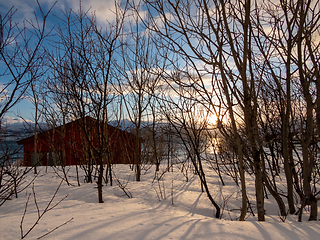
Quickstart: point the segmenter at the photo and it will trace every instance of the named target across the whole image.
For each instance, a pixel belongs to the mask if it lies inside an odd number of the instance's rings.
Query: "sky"
[[[39,0],[42,9],[45,13],[52,8],[52,9],[46,24],[48,30],[53,29],[54,34],[64,16],[63,11],[70,8],[76,13],[80,11],[80,5],[79,0],[60,0],[56,1],[52,0]],[[25,18],[29,21],[35,22],[35,12],[37,16],[41,16],[38,5],[36,0],[18,0],[8,1],[0,0],[0,13],[3,17],[12,7],[17,10],[13,19],[17,24],[21,24]],[[114,0],[83,0],[81,3],[81,9],[84,11],[88,11],[89,14],[95,14],[98,25],[102,27],[106,26],[108,22],[112,22],[114,19],[114,8],[115,10]],[[23,99],[11,109],[6,115],[3,122],[12,123],[22,122],[26,120],[29,121],[34,121],[34,113],[35,109],[32,103],[28,99]],[[210,76],[208,79],[204,79],[204,81],[208,82],[207,90],[212,89]],[[199,68],[204,68],[203,63],[199,61]],[[1,90],[1,85],[4,81],[0,76],[0,88]],[[139,13],[144,16],[144,11]],[[25,120],[19,117],[22,116]],[[1,71],[1,64],[0,69]]]
[[[11,1],[0,0],[0,13],[3,17],[12,8],[16,11],[13,18],[14,22],[19,24],[21,26],[24,19],[35,22],[35,13],[39,16],[41,16],[38,5],[37,0],[9,0]],[[80,9],[79,0],[38,0],[44,13],[46,12],[53,6],[47,22],[47,28],[50,29],[56,30],[59,23],[59,17],[63,17],[63,10],[70,8],[77,13]],[[97,22],[102,26],[106,25],[107,21],[113,22],[114,16],[114,0],[85,0],[81,2],[81,7],[84,11],[88,11],[89,15],[95,13]],[[15,123],[24,121],[20,116],[32,122],[34,118],[34,108],[32,103],[28,99],[23,99],[8,112],[4,118],[4,122],[9,123]],[[2,77],[0,77],[0,85],[6,80]]]

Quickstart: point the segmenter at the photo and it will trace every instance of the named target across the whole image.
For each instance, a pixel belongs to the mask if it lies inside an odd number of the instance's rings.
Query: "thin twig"
[[[27,211],[27,208],[31,194],[30,192],[29,195],[30,196],[28,196],[25,208],[21,221],[20,225],[21,233],[21,240],[23,237],[23,227],[22,226],[24,219],[25,216]]]
[[[41,214],[40,213],[40,212],[36,198],[36,196],[34,186],[34,182],[32,188],[34,198],[34,202],[37,210],[38,215],[38,219],[39,218]]]
[[[23,235],[23,233],[22,226],[25,213],[23,216],[20,227],[21,227],[21,231],[22,235],[21,234],[21,239],[25,238],[35,227],[39,222],[44,215],[46,213],[51,210],[64,200],[68,195],[66,196],[56,204],[54,206],[50,207],[56,195],[62,184],[64,180],[61,180],[61,181],[54,194],[49,202],[46,207],[40,215],[40,212],[36,199],[34,187],[33,185],[33,192],[35,205],[37,206],[38,214],[38,218],[28,231]],[[26,213],[26,208],[25,211]]]
[[[62,224],[53,229],[47,233],[37,238],[38,239],[40,239],[46,236],[59,228],[65,225],[74,219],[72,218]]]

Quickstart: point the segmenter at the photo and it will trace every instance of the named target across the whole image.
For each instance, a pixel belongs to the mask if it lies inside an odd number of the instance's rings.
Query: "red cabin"
[[[50,130],[37,134],[36,142],[34,136],[18,141],[17,143],[24,146],[24,158],[23,162],[24,166],[42,165],[46,166],[63,165],[63,166],[81,164],[87,164],[89,161],[93,163],[99,159],[103,159],[106,164],[108,160],[113,164],[133,164],[134,160],[136,137],[129,133],[120,129],[107,124],[102,124],[98,121],[90,117],[85,117]],[[138,159],[140,164],[141,144],[139,140],[139,154]]]

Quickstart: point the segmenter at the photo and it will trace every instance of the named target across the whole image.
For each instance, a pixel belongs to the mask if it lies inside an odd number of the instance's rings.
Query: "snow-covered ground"
[[[75,168],[71,167],[68,176],[73,186],[69,186],[63,182],[51,206],[68,195],[60,204],[45,214],[25,239],[36,239],[62,224],[69,222],[41,239],[66,239],[70,240],[89,239],[210,239],[320,239],[320,222],[308,222],[308,213],[304,213],[303,223],[299,223],[296,216],[289,216],[284,223],[280,218],[277,206],[271,196],[265,201],[266,217],[266,222],[258,222],[257,217],[249,214],[247,220],[243,222],[237,221],[241,204],[241,194],[231,179],[225,178],[226,186],[221,186],[218,176],[212,170],[206,173],[212,195],[222,208],[222,219],[216,219],[214,215],[215,211],[205,193],[202,193],[198,177],[189,172],[189,182],[176,166],[173,172],[164,173],[163,181],[152,181],[155,173],[153,168],[142,174],[141,182],[134,182],[134,174],[128,166],[118,165],[112,168],[122,184],[126,184],[128,180],[127,189],[133,196],[129,199],[117,185],[103,187],[104,204],[97,203],[97,193],[96,184],[81,183],[81,187],[77,187]],[[29,194],[31,194],[22,227],[24,234],[31,228],[37,219],[38,215],[31,185],[19,194],[19,198],[8,201],[0,208],[0,239],[19,239],[21,235],[20,227]],[[52,168],[39,167],[41,172],[34,182],[36,201],[41,214],[51,199],[61,180],[54,172]],[[255,212],[254,190],[254,181],[248,176],[247,186],[252,207]],[[27,177],[27,182],[32,179],[32,173]]]

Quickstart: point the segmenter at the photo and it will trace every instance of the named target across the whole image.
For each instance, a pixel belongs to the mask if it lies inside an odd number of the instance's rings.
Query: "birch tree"
[[[38,79],[43,75],[44,57],[43,45],[50,32],[47,28],[46,22],[54,5],[46,12],[44,12],[39,2],[38,3],[39,16],[35,15],[35,19],[40,19],[34,22],[28,19],[24,19],[23,22],[19,24],[14,22],[14,18],[18,14],[17,10],[13,7],[2,16],[0,14],[0,51],[1,67],[0,78],[2,83],[0,89],[0,120],[2,120],[5,114],[16,104],[22,99],[31,82],[33,82]]]
[[[84,138],[83,155],[87,158],[88,162],[86,168],[88,178],[87,181],[92,182],[93,165],[97,171],[97,181],[98,197],[99,203],[103,202],[102,188],[103,186],[103,177],[105,164],[108,164],[110,182],[112,185],[110,141],[112,137],[108,130],[108,122],[113,118],[118,117],[119,111],[114,111],[117,97],[112,87],[114,84],[117,74],[115,65],[116,57],[116,50],[120,45],[119,38],[122,33],[126,9],[125,5],[122,9],[118,2],[115,2],[115,8],[114,21],[107,24],[105,31],[101,30],[94,16],[90,16],[87,12],[80,8],[79,13],[75,13],[70,9],[64,12],[63,26],[57,30],[60,38],[56,43],[57,52],[52,52],[51,58],[53,68],[54,78],[61,82],[57,85],[63,99],[68,100],[68,109],[72,110],[72,118],[81,118],[81,123],[82,137]],[[95,118],[95,122],[89,121],[87,117]]]
[[[133,19],[126,24],[129,25],[126,37],[123,40],[121,51],[121,61],[119,62],[118,69],[121,74],[119,81],[118,88],[123,97],[123,100],[127,115],[134,126],[134,133],[136,137],[135,143],[134,156],[134,161],[136,176],[136,181],[140,181],[141,171],[140,161],[141,157],[140,149],[141,147],[141,132],[143,127],[143,121],[147,121],[147,115],[151,110],[151,101],[157,87],[163,68],[165,60],[158,56],[159,53],[152,43],[152,39],[149,33],[140,26],[139,17],[135,11],[131,11]],[[135,8],[139,8],[139,6],[134,6]]]

